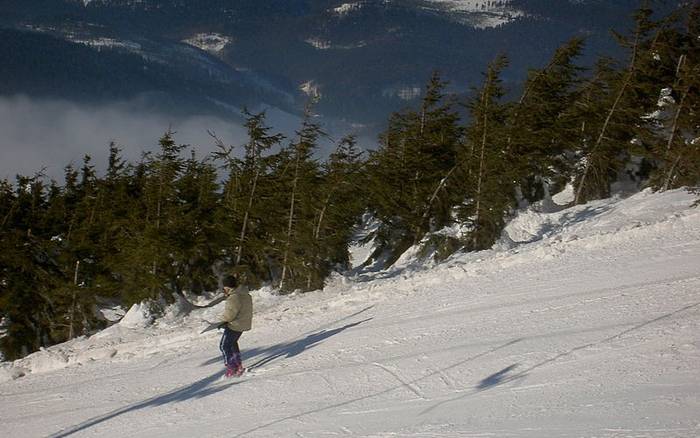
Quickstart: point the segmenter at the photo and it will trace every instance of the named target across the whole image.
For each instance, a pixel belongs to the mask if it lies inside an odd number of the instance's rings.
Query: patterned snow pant
[[[220,343],[220,349],[223,355],[224,360],[226,367],[235,368],[241,363],[240,348],[239,350],[238,340],[242,334],[241,332],[235,331],[227,327],[225,327]]]

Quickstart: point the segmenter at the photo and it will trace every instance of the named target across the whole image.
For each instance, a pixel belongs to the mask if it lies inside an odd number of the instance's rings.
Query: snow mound
[[[151,310],[150,302],[145,302],[143,303],[134,304],[119,322],[120,325],[127,328],[143,328],[153,323],[154,319],[154,316]]]
[[[693,201],[693,196],[682,190],[654,193],[648,189],[627,198],[614,198],[590,202],[563,210],[547,213],[531,209],[519,213],[505,228],[504,235],[515,244],[525,244],[556,237],[560,240],[575,240],[581,236],[591,237],[616,233],[636,228],[670,221],[677,217],[696,213],[689,208]]]

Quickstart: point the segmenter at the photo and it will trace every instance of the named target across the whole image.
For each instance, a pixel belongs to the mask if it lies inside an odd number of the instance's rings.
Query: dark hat
[[[235,288],[238,284],[237,279],[232,275],[226,275],[222,280],[222,287],[224,287]]]

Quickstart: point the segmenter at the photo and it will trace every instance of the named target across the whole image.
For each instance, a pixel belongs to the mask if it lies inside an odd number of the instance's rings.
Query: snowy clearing
[[[646,191],[629,198],[599,201],[552,213],[525,212],[507,227],[509,238],[490,251],[458,255],[441,264],[407,263],[388,271],[361,273],[352,278],[336,277],[323,291],[281,298],[265,290],[254,292],[256,311],[253,331],[243,334],[244,363],[252,370],[241,378],[224,380],[216,330],[199,336],[199,331],[221,311],[221,307],[195,311],[183,320],[177,317],[177,308],[147,328],[148,314],[139,319],[136,308],[126,324],[119,323],[96,335],[55,346],[3,367],[0,373],[0,420],[5,436],[100,436],[319,437],[334,436],[399,437],[700,437],[700,208],[689,208],[696,198],[679,190],[656,195]]]

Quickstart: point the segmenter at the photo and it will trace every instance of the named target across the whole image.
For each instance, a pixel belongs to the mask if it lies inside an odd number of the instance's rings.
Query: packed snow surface
[[[0,420],[4,436],[279,437],[361,436],[366,437],[700,437],[700,208],[690,207],[696,198],[680,190],[661,194],[641,193],[629,198],[599,201],[567,209],[531,209],[514,218],[501,242],[489,251],[457,255],[439,265],[415,258],[383,271],[353,271],[353,276],[335,276],[323,291],[280,297],[268,289],[253,292],[256,310],[254,329],[241,337],[244,361],[250,370],[243,378],[223,380],[216,331],[198,334],[223,308],[196,309],[182,319],[183,305],[175,306],[154,322],[142,306],[132,308],[126,322],[117,324],[100,333],[46,349],[3,368],[5,381],[0,384]]]

